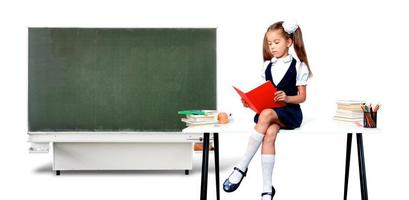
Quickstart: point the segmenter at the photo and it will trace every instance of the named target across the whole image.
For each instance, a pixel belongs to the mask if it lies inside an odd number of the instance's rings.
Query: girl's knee
[[[260,113],[260,117],[269,117],[270,115],[270,118],[273,114],[273,110],[271,109],[266,109],[262,110],[262,112]]]
[[[262,123],[268,123],[274,118],[274,114],[275,114],[273,110],[271,109],[265,109],[260,113],[259,118],[259,122]]]

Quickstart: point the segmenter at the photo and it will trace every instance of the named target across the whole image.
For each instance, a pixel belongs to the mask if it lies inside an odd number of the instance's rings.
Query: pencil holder
[[[364,116],[362,117],[364,117],[363,122],[365,128],[376,128],[377,126],[377,112],[364,112]]]

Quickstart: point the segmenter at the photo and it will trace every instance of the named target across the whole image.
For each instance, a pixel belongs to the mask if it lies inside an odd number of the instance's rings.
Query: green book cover
[[[182,110],[184,111],[179,111],[178,114],[189,115],[202,115],[206,114],[204,111],[200,110]]]
[[[178,111],[178,114],[187,115],[204,115],[215,114],[218,112],[215,110],[181,110],[183,111]]]

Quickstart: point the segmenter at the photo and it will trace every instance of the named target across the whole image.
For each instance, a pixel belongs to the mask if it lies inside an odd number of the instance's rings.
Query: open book
[[[277,90],[270,81],[268,81],[263,84],[246,93],[243,92],[239,89],[233,86],[233,87],[241,97],[249,106],[251,109],[257,113],[261,113],[261,111],[267,108],[274,108],[287,106],[285,102],[275,102],[274,100],[275,94]]]

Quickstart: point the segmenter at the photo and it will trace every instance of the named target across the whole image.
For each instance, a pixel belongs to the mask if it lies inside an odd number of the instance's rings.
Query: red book
[[[251,109],[257,113],[261,113],[261,111],[267,108],[275,108],[287,106],[285,102],[275,102],[274,100],[275,94],[277,90],[270,81],[268,81],[263,84],[246,93],[243,92],[237,88],[233,86],[233,87],[238,93],[244,101],[248,104]]]

